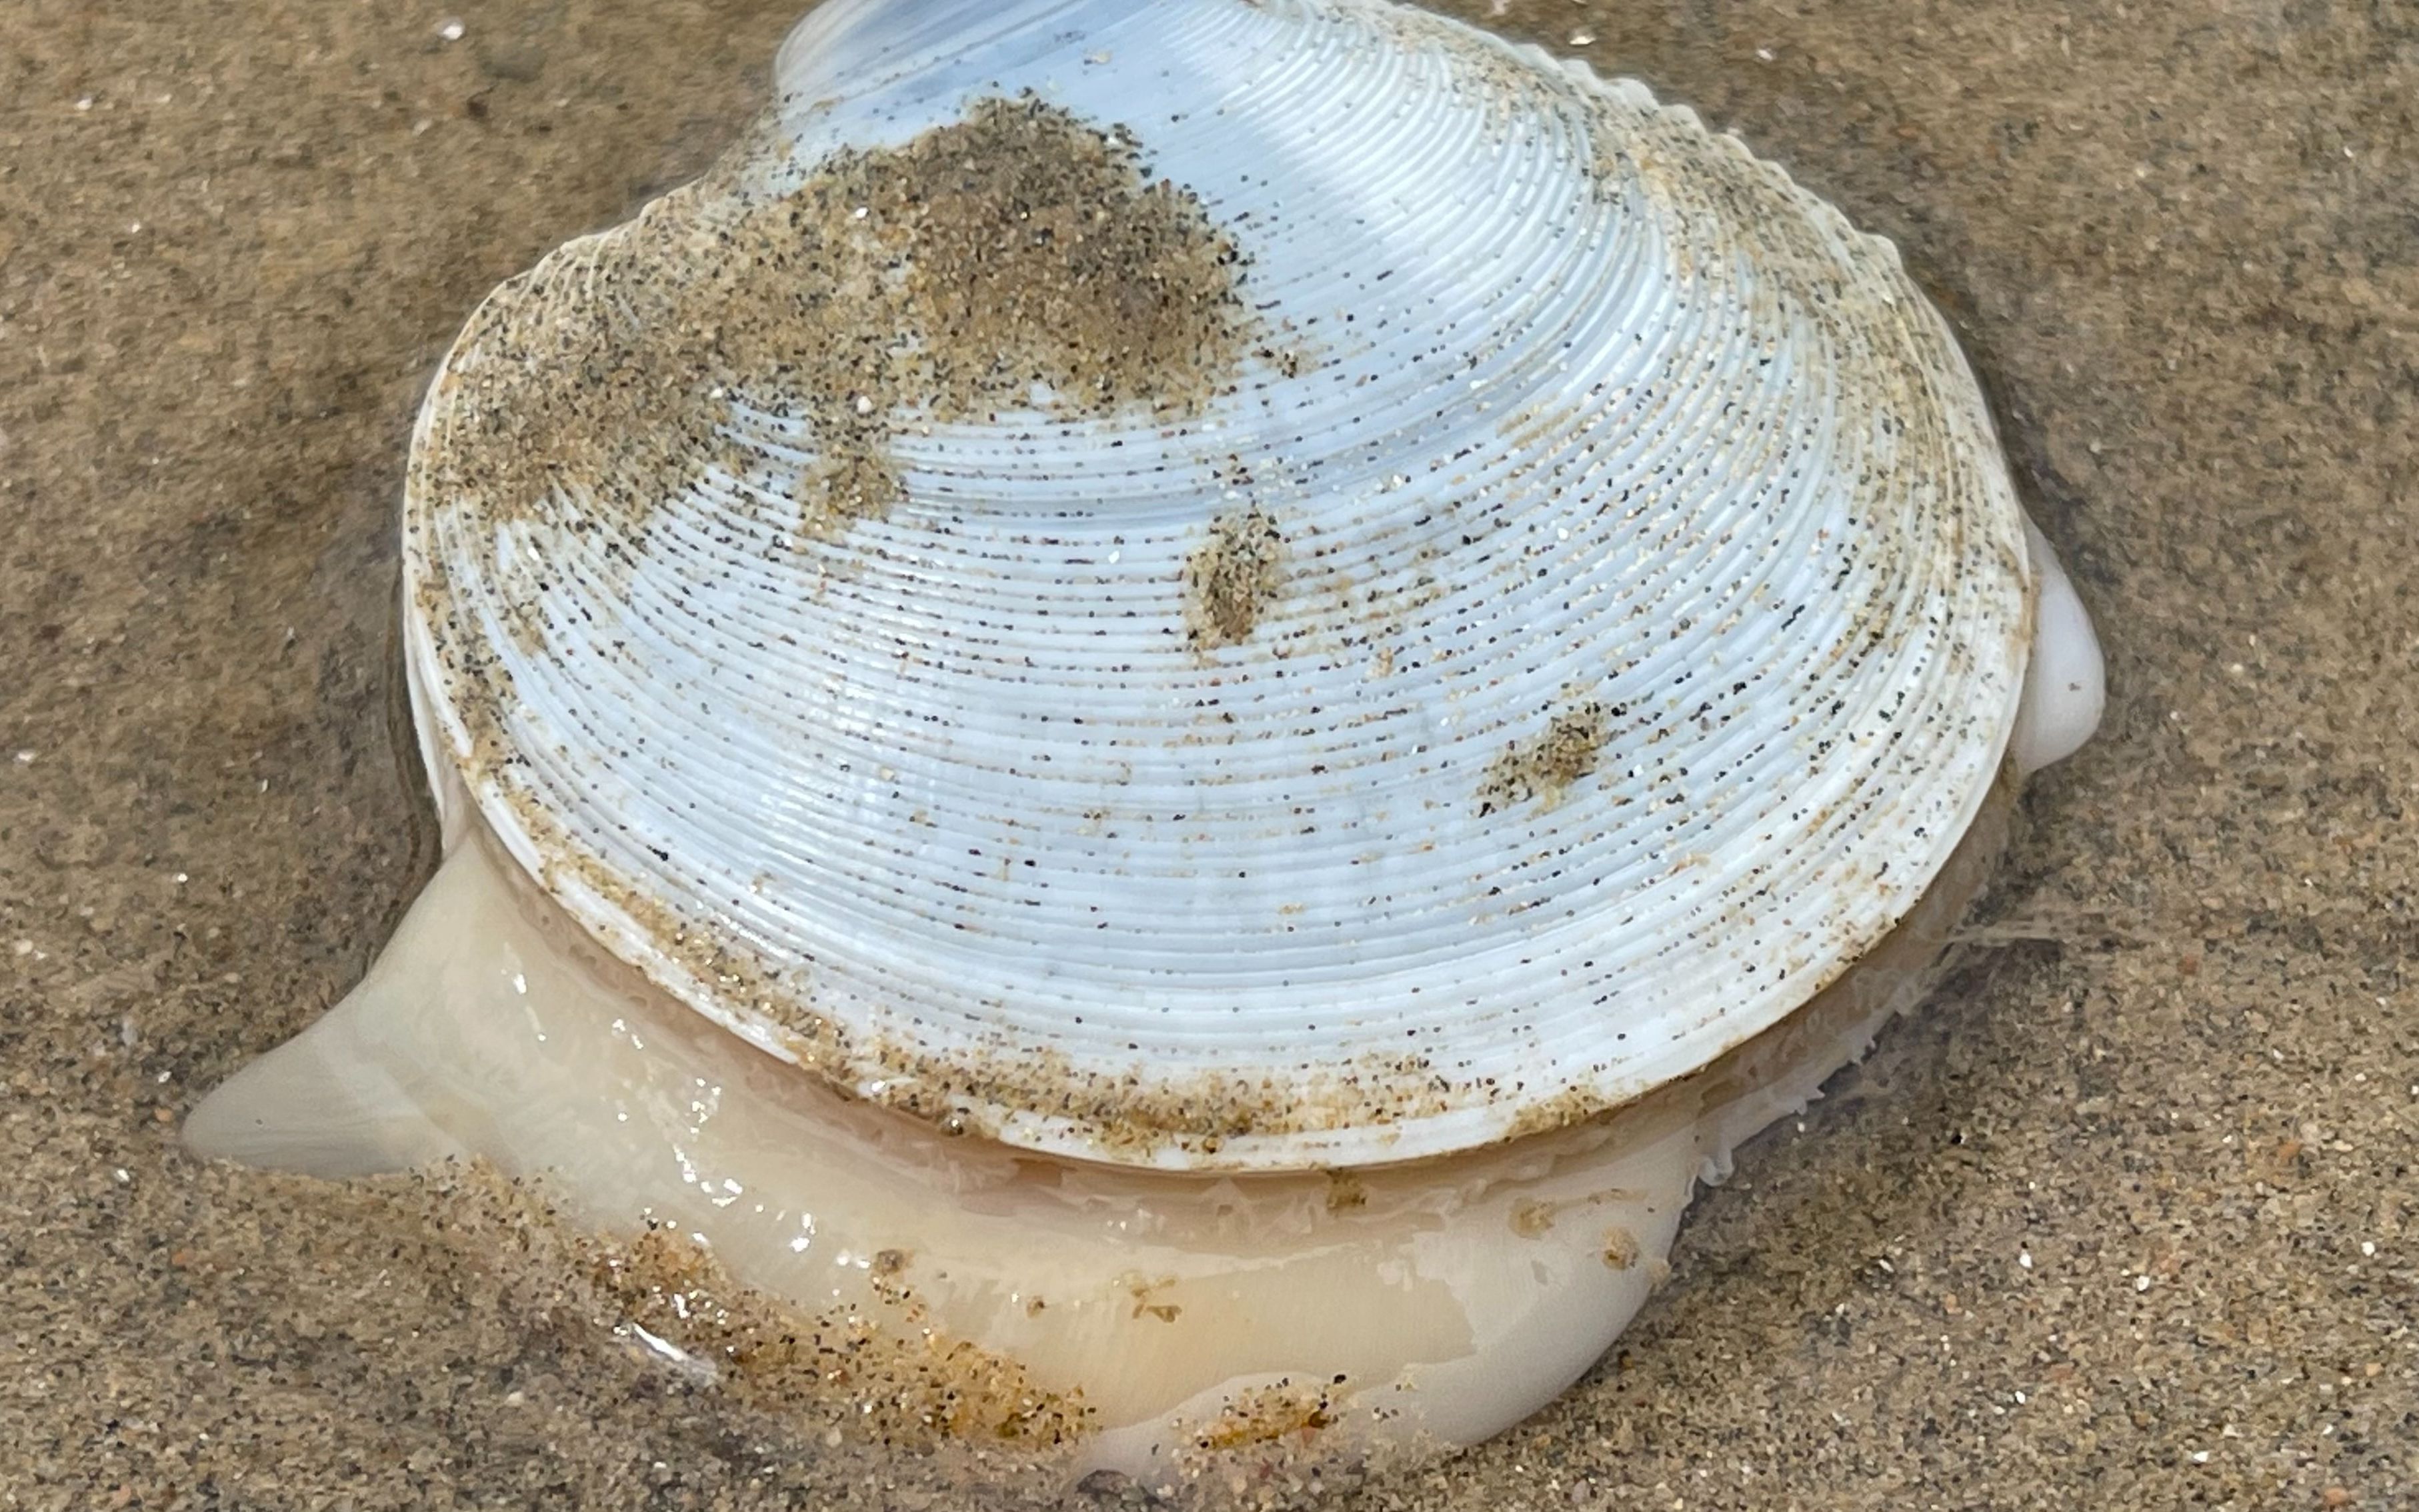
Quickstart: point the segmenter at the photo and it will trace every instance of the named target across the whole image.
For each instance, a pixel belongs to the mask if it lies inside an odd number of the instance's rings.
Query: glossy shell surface
[[[832,3],[784,48],[763,131],[682,205],[711,221],[713,195],[778,203],[840,153],[899,149],[994,100],[1057,111],[1128,147],[1231,239],[1251,336],[1227,379],[1180,416],[1025,406],[940,421],[900,406],[882,440],[898,496],[831,529],[800,525],[829,471],[809,404],[720,389],[716,443],[661,474],[643,512],[601,507],[577,481],[482,489],[473,419],[513,405],[532,332],[615,316],[599,270],[620,255],[716,257],[715,238],[586,238],[495,294],[453,351],[421,417],[405,518],[408,662],[430,759],[454,764],[503,842],[599,939],[695,1008],[861,1097],[1037,1150],[1175,1168],[1294,1168],[1410,1160],[1560,1125],[1691,1072],[1802,1005],[1909,912],[1963,836],[1996,774],[2017,708],[2032,606],[2023,523],[1984,407],[1960,353],[1887,245],[1647,90],[1407,8],[1351,0]],[[1247,556],[1248,614],[1204,633],[1203,562]]]

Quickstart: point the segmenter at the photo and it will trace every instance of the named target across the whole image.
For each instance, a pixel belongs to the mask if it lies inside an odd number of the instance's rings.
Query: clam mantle
[[[341,1174],[474,1152],[561,1181],[587,1220],[693,1229],[738,1278],[813,1310],[896,1311],[901,1335],[953,1337],[1091,1404],[1093,1460],[1146,1469],[1266,1419],[1457,1443],[1512,1422],[1580,1372],[1640,1304],[1692,1184],[1907,1007],[1989,859],[2017,777],[2078,746],[2098,717],[2098,654],[2073,593],[2021,512],[1964,359],[1887,244],[1647,90],[1376,0],[831,1],[782,48],[776,105],[709,176],[502,286],[470,321],[423,409],[404,508],[407,671],[450,856],[374,975],[324,1023],[231,1083],[193,1122],[202,1148]]]

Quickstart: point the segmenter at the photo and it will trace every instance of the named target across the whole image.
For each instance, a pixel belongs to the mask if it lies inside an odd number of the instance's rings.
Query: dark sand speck
[[[2102,621],[2116,694],[2101,743],[2033,787],[2024,834],[1981,926],[1990,950],[1809,1114],[1743,1150],[1737,1179],[1692,1211],[1668,1287],[1604,1365],[1533,1424],[1437,1468],[1331,1490],[1348,1509],[2395,1508],[2419,1504],[2418,851],[2409,812],[2419,785],[2419,16],[2396,6],[1856,0],[1813,4],[1517,0],[1498,23],[1693,103],[1901,246],[1964,336],[1995,399],[2021,486]],[[792,8],[730,0],[243,5],[20,0],[0,11],[0,1504],[30,1508],[957,1508],[1037,1503],[1031,1481],[969,1492],[966,1462],[901,1460],[643,1360],[582,1310],[595,1284],[529,1236],[513,1206],[457,1178],[331,1185],[200,1165],[177,1148],[176,1123],[204,1089],[306,1023],[357,978],[436,854],[396,705],[394,511],[417,395],[466,313],[498,282],[704,167],[749,119]]]

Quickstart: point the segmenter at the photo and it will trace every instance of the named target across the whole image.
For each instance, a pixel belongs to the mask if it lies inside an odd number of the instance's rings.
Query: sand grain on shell
[[[1273,517],[1256,505],[1219,516],[1210,523],[1208,539],[1189,555],[1184,568],[1187,634],[1195,647],[1217,647],[1238,644],[1249,639],[1278,587],[1285,540]]]
[[[467,332],[448,376],[454,400],[427,461],[437,508],[475,506],[498,518],[569,506],[561,523],[602,521],[627,539],[660,502],[697,484],[711,464],[792,492],[802,535],[827,535],[889,510],[902,495],[889,443],[901,425],[976,420],[1000,409],[1040,407],[1062,418],[1117,414],[1189,415],[1232,381],[1248,321],[1237,288],[1241,255],[1190,192],[1148,177],[1131,146],[1040,101],[994,100],[896,149],[835,153],[794,193],[774,195],[754,187],[777,177],[763,127],[702,180],[654,203],[627,226],[557,255],[487,303]],[[735,405],[805,428],[806,465],[777,478],[729,430]]]
[[[1555,715],[1540,733],[1511,744],[1490,765],[1479,792],[1479,812],[1483,815],[1535,799],[1549,805],[1558,801],[1570,785],[1595,771],[1603,746],[1610,737],[1610,710],[1593,701]]]

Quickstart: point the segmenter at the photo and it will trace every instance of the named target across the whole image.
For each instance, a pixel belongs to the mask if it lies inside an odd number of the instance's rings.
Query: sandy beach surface
[[[1323,1487],[1317,1499],[1346,1508],[2394,1508],[2419,1505],[2419,10],[2355,0],[1466,0],[1456,8],[1690,101],[1900,246],[1965,341],[1996,405],[2021,487],[2100,618],[2114,695],[2103,739],[2026,796],[2024,833],[1949,988],[1692,1211],[1667,1290],[1586,1381],[1519,1431],[1435,1467]],[[328,1185],[201,1164],[177,1148],[177,1120],[211,1085],[308,1022],[357,979],[437,855],[396,700],[393,520],[411,413],[445,342],[491,285],[698,170],[755,107],[793,6],[726,0],[14,0],[0,11],[0,1505],[29,1508],[952,1507],[1037,1503],[1041,1484],[956,1460],[894,1459],[647,1365],[599,1327],[544,1227],[495,1192],[449,1178]]]

